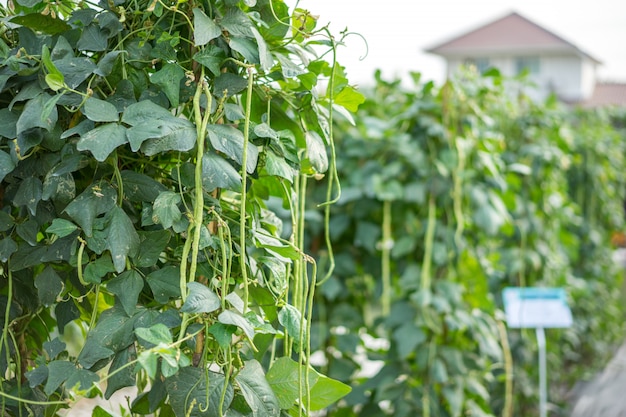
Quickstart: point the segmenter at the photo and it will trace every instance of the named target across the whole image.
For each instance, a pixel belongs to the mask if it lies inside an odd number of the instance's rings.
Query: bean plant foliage
[[[291,9],[281,0],[147,0],[91,2],[16,0],[0,8],[0,321],[0,408],[5,416],[50,416],[84,396],[110,396],[123,387],[136,386],[139,394],[124,413],[179,417],[308,415],[333,403],[351,391],[349,387],[314,370],[310,363],[310,319],[316,280],[315,261],[303,251],[305,193],[308,178],[329,177],[329,196],[336,185],[332,131],[333,111],[354,111],[363,100],[334,59],[337,42],[325,27],[318,28],[315,16],[300,8]],[[285,224],[275,211],[288,212]],[[93,415],[105,416],[109,413],[97,408]]]
[[[565,416],[573,387],[603,367],[624,338],[622,273],[612,259],[611,233],[623,229],[624,176],[624,131],[618,128],[624,116],[616,110],[570,109],[555,101],[533,102],[520,93],[529,87],[523,77],[510,79],[493,70],[481,76],[473,71],[461,72],[438,87],[413,73],[414,85],[406,86],[399,80],[385,80],[379,74],[352,126],[345,123],[337,131],[337,166],[342,182],[342,196],[333,207],[330,232],[335,255],[320,247],[323,237],[322,222],[307,224],[313,247],[319,246],[320,263],[335,263],[334,273],[321,288],[313,325],[315,357],[328,375],[350,384],[354,390],[341,402],[332,406],[329,415],[352,416],[539,416],[536,336],[532,331],[506,328],[501,297],[504,287],[548,286],[566,288],[576,323],[570,328],[547,331],[549,394],[552,410]],[[311,193],[325,194],[325,189],[317,187]]]

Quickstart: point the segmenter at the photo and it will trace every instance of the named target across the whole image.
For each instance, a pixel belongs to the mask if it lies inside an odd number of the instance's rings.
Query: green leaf
[[[199,63],[209,69],[213,75],[217,76],[221,74],[220,67],[222,62],[225,58],[224,50],[214,45],[207,45],[204,49],[196,53],[193,57],[194,61]]]
[[[182,218],[182,213],[177,205],[181,202],[181,198],[179,194],[171,191],[162,191],[154,201],[152,212],[152,221],[156,224],[161,224],[165,230],[171,227]]]
[[[300,365],[289,357],[281,357],[274,362],[267,373],[266,378],[277,398],[281,409],[290,409],[295,405],[300,395],[300,381],[304,387],[305,366]],[[310,387],[313,387],[319,378],[319,373],[310,370],[308,379]]]
[[[50,54],[50,59],[54,61],[62,60],[62,59],[71,57],[74,55],[73,48],[64,36],[59,36],[57,40],[55,45]],[[44,54],[42,52],[42,59]],[[54,72],[53,70],[49,72]],[[55,68],[57,71],[59,70]]]
[[[14,226],[15,222],[11,215],[3,211],[0,211],[0,232],[4,232],[8,230]]]
[[[242,132],[232,126],[220,125],[209,125],[207,128],[209,134],[209,138],[212,145],[216,150],[222,152],[241,165],[243,161],[243,156],[244,136]],[[258,159],[258,149],[253,143],[247,143],[247,154],[246,169],[248,173],[253,173],[256,167]]]
[[[274,392],[266,379],[262,368],[259,362],[255,360],[245,361],[243,368],[236,376],[235,380],[241,389],[243,395],[252,411],[252,417],[277,417],[281,414],[279,403]]]
[[[79,123],[75,126],[65,131],[61,134],[61,138],[64,139],[68,138],[74,135],[82,135],[93,129],[95,125],[91,120],[85,119]],[[74,155],[69,155],[65,158],[70,158],[74,157]],[[83,155],[79,154],[87,160],[87,158]],[[67,172],[72,172],[71,170]]]
[[[43,383],[48,377],[48,369],[46,365],[41,365],[36,368],[26,372],[25,375],[29,382],[29,387],[33,388]]]
[[[446,383],[449,379],[447,370],[444,362],[440,358],[435,358],[430,369],[430,375],[434,383]]]
[[[18,247],[14,240],[10,237],[6,237],[0,240],[0,261],[5,262],[9,259],[10,256],[18,250]]]
[[[13,199],[13,204],[18,207],[22,206],[26,206],[31,214],[35,217],[38,203],[42,198],[43,185],[40,179],[36,177],[28,177],[22,181]]]
[[[11,156],[5,152],[0,150],[0,182],[2,182],[7,175],[12,172],[16,165],[15,164]]]
[[[65,351],[66,345],[64,342],[60,341],[58,337],[57,337],[52,340],[43,343],[43,347],[47,354],[49,359],[53,359],[57,357],[61,352]]]
[[[45,79],[46,83],[53,91],[57,91],[65,87],[66,87],[63,75],[62,74],[50,73],[45,76]]]
[[[135,202],[153,202],[158,197],[159,193],[168,190],[165,186],[147,175],[133,171],[125,170],[120,173],[124,184],[124,193],[129,200]]]
[[[60,206],[65,206],[71,202],[76,196],[76,187],[74,179],[71,173],[55,176],[49,172],[43,184],[42,199],[45,201],[51,201]]]
[[[325,173],[329,167],[327,152],[323,141],[317,132],[311,131],[306,131],[306,156],[317,173]]]
[[[122,272],[126,266],[126,261],[128,256],[134,256],[137,252],[139,244],[139,237],[131,220],[121,207],[116,206],[108,213],[109,221],[107,229],[107,248],[110,251],[115,269],[118,273]]]
[[[305,323],[299,310],[291,305],[287,304],[278,312],[278,318],[279,322],[285,329],[290,336],[296,338],[300,337],[301,326]]]
[[[115,271],[111,258],[108,254],[106,254],[88,263],[84,271],[84,281],[88,283],[99,284],[102,278],[106,276],[107,274]]]
[[[55,304],[57,302],[57,298],[61,293],[63,291],[64,285],[61,279],[54,269],[49,264],[41,273],[36,276],[34,284],[37,289],[39,300],[43,305],[48,306]]]
[[[17,234],[25,241],[32,246],[36,246],[38,242],[39,224],[34,218],[30,218],[22,223],[17,224],[16,229]]]
[[[106,310],[101,314],[95,327],[88,334],[84,345],[78,357],[78,361],[84,368],[89,369],[101,360],[109,358],[121,350],[126,348],[135,342],[134,331],[134,320],[126,315],[123,309],[115,306],[113,308]]]
[[[285,259],[281,259],[285,261],[290,260],[297,260],[301,258],[301,253],[295,248],[289,245],[283,243],[278,239],[274,237],[269,235],[265,232],[255,231],[254,233],[254,237],[258,247],[262,247],[267,249],[271,252],[275,254],[279,255]]]
[[[345,86],[339,93],[334,96],[334,103],[340,105],[344,107],[348,110],[352,112],[357,112],[359,105],[365,102],[365,96],[352,87],[350,86]]]
[[[16,125],[19,115],[8,108],[2,108],[0,111],[0,120],[3,120],[3,122],[0,126],[0,136],[3,136],[7,138],[12,139],[17,136]],[[5,157],[0,157],[0,182],[2,178],[1,176],[5,169],[7,169],[3,167],[11,165],[7,165],[11,162],[3,158]],[[0,151],[0,155],[6,154],[4,151]],[[8,163],[6,166],[4,162]]]
[[[95,373],[91,371],[83,369],[75,369],[65,382],[66,389],[70,389],[74,388],[74,390],[79,395],[84,392],[90,388],[95,384],[99,382],[99,376]]]
[[[93,185],[87,188],[82,193],[66,206],[64,210],[83,230],[87,236],[92,236],[93,224],[96,217],[111,210],[115,205],[117,197],[117,193],[111,186],[106,183],[99,185]]]
[[[257,42],[258,48],[258,52],[259,60],[261,67],[263,71],[268,71],[272,68],[274,61],[273,57],[269,49],[265,40],[256,27],[252,26],[251,29]]]
[[[81,151],[89,150],[97,161],[102,162],[118,147],[127,143],[126,128],[115,123],[109,123],[98,127],[82,135],[77,144],[77,149]]]
[[[59,218],[55,218],[50,225],[46,230],[47,233],[51,233],[55,234],[60,237],[64,237],[69,235],[78,229],[78,226],[71,222],[67,220]]]
[[[255,336],[254,328],[248,320],[243,316],[235,311],[229,310],[225,310],[218,316],[218,320],[220,323],[232,325],[236,326],[242,329],[250,341],[254,340],[254,334]]]
[[[89,97],[86,101],[83,108],[84,113],[87,118],[95,122],[117,122],[119,117],[116,107],[112,104],[102,100],[93,97]]]
[[[96,64],[92,62],[92,60],[88,58],[68,58],[54,62],[56,67],[63,75],[65,79],[65,82],[70,88],[75,89],[84,81],[91,76],[97,68]]]
[[[150,267],[155,266],[169,242],[171,237],[169,230],[157,230],[153,231],[138,231],[140,243],[137,253],[134,257],[134,264],[138,267]]]
[[[234,392],[233,387],[229,384],[225,386],[225,380],[224,375],[194,367],[183,367],[177,374],[167,378],[165,382],[171,405],[177,417],[194,417],[219,416],[219,406],[224,396],[223,409],[227,410],[230,406],[234,396]],[[195,406],[191,407],[194,402]]]
[[[277,54],[276,56],[281,66],[282,72],[284,77],[291,78],[306,74],[308,73],[307,69],[301,66],[296,64],[292,61],[286,56],[282,54]]]
[[[293,182],[294,177],[296,173],[294,169],[282,158],[277,155],[271,150],[267,149],[265,152],[266,159],[265,160],[265,170],[268,175],[278,176],[286,179],[290,182]]]
[[[180,151],[187,151],[194,148],[197,134],[194,125],[186,119],[175,117],[164,108],[148,100],[144,100],[128,106],[122,117],[122,122],[137,128],[137,132],[134,132],[133,141],[141,141],[141,149],[146,155],[151,156],[159,153],[173,150]],[[157,136],[156,128],[161,132]],[[132,146],[138,146],[136,142]]]
[[[97,64],[97,68],[93,70],[94,73],[103,77],[110,75],[114,67],[118,57],[120,54],[127,53],[124,51],[111,51],[106,54],[99,60]],[[118,83],[117,88],[124,87],[119,85]]]
[[[244,11],[236,7],[232,7],[227,10],[227,12],[220,22],[221,26],[228,31],[231,36],[246,37],[251,38],[255,37],[252,32],[253,23]]]
[[[49,396],[64,382],[77,370],[74,364],[68,361],[60,360],[50,362],[47,366],[48,368],[48,378],[46,383],[44,389],[45,394]]]
[[[93,410],[91,416],[92,417],[115,417],[115,416],[111,414],[101,407],[102,406],[97,405]]]
[[[447,402],[449,407],[451,417],[460,417],[463,410],[463,404],[465,399],[465,395],[462,384],[455,384],[452,386],[443,386],[442,391],[443,396]]]
[[[107,289],[112,293],[117,296],[127,314],[132,315],[135,311],[139,295],[143,289],[144,284],[143,279],[137,270],[128,270],[107,282]]]
[[[44,44],[42,47],[41,60],[49,74],[51,74],[60,75],[62,79],[63,77],[62,73],[58,70],[52,61],[50,56],[50,52],[48,46]],[[19,17],[23,17],[25,16],[21,16]]]
[[[46,118],[42,118],[44,111],[45,104],[52,98],[49,94],[43,93],[28,101],[24,107],[24,108],[16,123],[16,132],[18,136],[25,131],[38,127],[46,130],[51,131],[58,119],[58,114],[55,107]],[[20,145],[21,151],[24,155],[32,146],[26,146]]]
[[[218,343],[222,348],[228,348],[232,342],[232,336],[237,332],[237,326],[225,324],[217,322],[212,325],[208,328],[209,333],[213,335]]]
[[[181,296],[180,291],[179,278],[180,272],[179,268],[172,265],[168,265],[156,271],[152,272],[146,277],[146,281],[150,287],[157,302],[161,304],[166,304],[170,298],[176,298]]]
[[[221,299],[206,286],[197,282],[189,282],[187,286],[189,293],[180,311],[184,313],[209,313],[220,308],[221,304]]]
[[[219,98],[227,97],[231,97],[236,94],[246,89],[248,82],[246,79],[238,75],[230,73],[223,73],[214,79],[214,95]]]
[[[41,0],[17,0],[16,2],[20,5],[24,6],[25,7],[32,8],[36,6],[41,3]]]
[[[120,17],[116,16],[118,15],[108,10],[103,12],[98,15],[98,23],[100,28],[107,38],[111,38],[121,32],[125,28],[120,21]]]
[[[393,332],[393,339],[396,343],[396,347],[398,351],[398,355],[403,359],[407,358],[410,354],[415,352],[418,346],[426,341],[427,337],[423,330],[415,325],[411,322],[407,321]]]
[[[80,312],[71,298],[67,301],[63,301],[58,303],[54,309],[54,312],[57,320],[57,324],[60,334],[63,334],[66,325],[79,317],[80,317]]]
[[[172,63],[166,63],[161,69],[152,75],[150,79],[152,83],[158,86],[165,94],[169,100],[172,107],[179,107],[180,84],[181,80],[185,78],[185,72],[179,65]]]
[[[190,150],[195,146],[196,138],[196,131],[193,125],[188,121],[184,119],[172,117],[170,121],[162,121],[160,126],[161,134],[159,137],[147,139],[141,146],[141,150],[148,156],[152,156],[158,153],[170,151],[180,151],[185,152]]]
[[[173,417],[174,415],[172,411],[166,412],[166,407],[160,407],[167,394],[165,383],[162,379],[158,378],[153,381],[150,388],[147,392],[145,391],[137,396],[137,398],[132,401],[131,411],[142,415],[154,413],[160,408],[160,413],[165,415],[163,417]]]
[[[154,379],[156,378],[157,369],[158,365],[158,355],[150,350],[145,350],[139,354],[138,358],[138,362],[141,366],[146,372],[149,378]]]
[[[141,124],[133,126],[127,129],[127,137],[130,145],[133,152],[137,152],[141,147],[144,141],[148,139],[159,138],[162,136],[162,130],[160,125],[153,122],[148,124]]]
[[[158,323],[148,328],[143,327],[135,329],[135,334],[140,338],[149,343],[153,345],[157,345],[162,344],[168,345],[172,343],[172,336],[169,329],[163,323]]]
[[[195,46],[203,46],[221,35],[221,29],[216,25],[214,21],[207,16],[201,9],[195,8],[193,9],[194,19],[194,38]]]
[[[220,188],[238,191],[241,187],[241,177],[237,170],[223,158],[215,153],[209,151],[204,154],[202,160],[202,181],[203,187],[210,191]]]
[[[105,32],[101,30],[99,26],[95,22],[90,24],[83,30],[81,35],[78,41],[77,46],[78,50],[83,51],[102,51],[106,50],[107,46],[107,36]]]
[[[132,126],[153,124],[157,121],[168,121],[176,118],[164,108],[149,100],[143,100],[128,106],[122,117],[122,122]]]
[[[134,359],[135,353],[135,349],[133,345],[117,353],[114,357],[112,361],[108,372],[109,376],[105,393],[105,399],[109,399],[113,393],[124,387],[135,385],[135,376],[132,366],[125,366]]]
[[[352,391],[351,387],[339,381],[327,377],[323,375],[319,375],[319,379],[311,389],[310,398],[311,396],[311,410],[316,411],[321,410],[333,404]]]
[[[464,379],[466,384],[466,388],[468,391],[477,395],[481,398],[486,401],[489,399],[489,393],[487,389],[483,383],[473,376],[470,376]]]

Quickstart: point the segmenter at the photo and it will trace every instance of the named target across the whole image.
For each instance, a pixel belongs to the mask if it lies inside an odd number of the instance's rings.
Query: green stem
[[[253,84],[254,77],[252,67],[248,67],[248,79],[246,103],[245,114],[244,133],[244,139],[242,155],[242,186],[240,208],[240,260],[242,277],[244,292],[243,296],[244,306],[244,313],[246,312],[249,302],[249,294],[246,259],[246,223],[247,177],[247,165],[250,123],[252,102]]]
[[[311,405],[311,388],[309,379],[311,367],[310,359],[311,357],[311,326],[313,315],[313,310],[317,272],[317,266],[314,260],[311,258],[310,260],[313,266],[308,303],[308,310],[306,316],[307,317],[306,324],[306,343],[305,347],[306,351],[305,369],[304,376],[306,397],[305,408],[307,415],[310,413]]]
[[[330,264],[328,270],[323,278],[317,285],[321,285],[329,279],[334,271],[335,265],[334,253],[330,233],[330,206],[338,201],[341,195],[341,186],[337,170],[336,161],[336,152],[334,138],[333,114],[335,75],[335,71],[338,64],[336,58],[336,44],[330,33],[327,33],[332,45],[333,56],[332,61],[333,63],[328,88],[328,98],[329,102],[328,107],[328,139],[331,153],[328,183],[326,193],[326,201],[322,204],[324,207],[324,218],[325,242],[328,253],[328,257]],[[335,198],[332,198],[332,194],[335,187],[337,191]]]
[[[436,224],[436,208],[434,195],[431,193],[429,197],[428,208],[428,220],[425,241],[425,250],[421,273],[421,288],[424,290],[431,290],[431,271],[433,247]]]
[[[3,345],[6,353],[6,359],[7,365],[11,363],[10,351],[9,346],[8,337],[10,321],[10,310],[12,302],[13,294],[13,281],[12,272],[8,263],[6,264],[8,272],[8,285],[7,302],[5,310],[5,315],[2,333],[1,345]],[[4,410],[4,402],[5,397],[3,397],[3,403],[2,405]],[[3,394],[3,390],[0,389],[0,394]],[[10,399],[10,397],[6,397]]]
[[[118,164],[118,160],[117,151],[114,151],[112,155],[112,163],[114,171],[114,174],[118,188],[118,206],[122,206],[123,202],[124,192],[124,184]]]
[[[83,286],[87,286],[88,285],[85,281],[83,275],[82,263],[82,259],[86,242],[86,241],[79,236],[78,239],[80,241],[80,245],[78,250],[77,253],[77,275],[80,282]]]
[[[181,257],[180,274],[179,281],[182,301],[184,303],[187,297],[187,260],[191,251],[192,241],[190,237],[193,231],[194,225],[191,221],[187,229],[187,238],[183,246]]]
[[[203,222],[204,200],[204,192],[202,182],[202,161],[204,153],[204,148],[205,136],[210,115],[210,110],[212,103],[212,96],[206,86],[204,79],[204,69],[201,75],[193,101],[194,111],[197,133],[197,148],[195,170],[195,193],[193,221],[194,228],[191,263],[187,282],[195,281],[200,240],[202,228],[205,227]],[[207,98],[207,106],[203,117],[201,112],[200,99],[203,92]]]
[[[187,297],[187,283],[195,280],[201,232],[203,225],[204,196],[202,184],[202,160],[204,153],[204,147],[205,135],[210,115],[211,99],[211,95],[208,91],[204,79],[204,70],[202,70],[196,89],[193,100],[194,115],[196,126],[196,138],[197,146],[195,172],[195,197],[194,195],[193,217],[187,230],[187,238],[184,244],[182,254],[179,283],[181,294],[181,298],[184,304]],[[188,321],[188,313],[183,313],[181,328],[179,335],[179,340],[184,337]],[[203,118],[200,102],[201,97],[204,92],[207,97],[207,107]],[[192,253],[189,273],[187,273],[187,263],[190,251]]]
[[[95,294],[94,304],[90,320],[89,328],[94,330],[95,325],[98,307],[99,292],[100,284],[96,284],[95,287],[95,291],[94,296]]]
[[[499,332],[504,356],[505,374],[505,393],[504,404],[502,413],[502,417],[513,417],[513,361],[508,339],[506,327],[502,321],[498,320],[497,324]]]
[[[466,159],[465,153],[460,138],[454,138],[457,152],[458,163],[456,169],[453,174],[454,176],[453,199],[453,204],[456,221],[456,227],[454,239],[457,250],[458,256],[460,256],[459,252],[462,247],[462,237],[464,230],[464,215],[462,207],[462,173],[464,172]]]
[[[382,302],[382,312],[383,316],[387,316],[390,312],[391,296],[390,255],[393,241],[391,229],[391,201],[387,200],[383,204],[382,246],[381,250],[382,254],[381,259],[382,291],[381,304]]]
[[[228,385],[230,381],[230,376],[232,372],[233,368],[233,364],[232,353],[230,346],[227,351],[227,368],[224,375],[225,376],[224,381],[224,386],[222,390],[218,411],[219,416],[222,417],[223,415],[223,409],[225,402],[225,398],[227,390]]]

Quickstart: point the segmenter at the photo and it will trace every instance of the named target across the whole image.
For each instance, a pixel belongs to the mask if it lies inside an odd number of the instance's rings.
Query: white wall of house
[[[536,91],[532,89],[527,92],[532,98],[543,99],[553,92],[563,99],[570,101],[576,101],[588,98],[592,94],[595,83],[595,65],[593,61],[585,57],[572,54],[554,54],[550,55],[534,55],[538,60],[538,68],[535,68],[536,72],[531,72],[529,78],[537,87]],[[529,53],[517,55],[507,54],[472,56],[456,56],[447,58],[448,67],[448,76],[452,75],[462,66],[472,62],[484,63],[488,59],[489,66],[498,68],[504,76],[517,76],[518,68],[517,62],[520,57],[534,57]]]

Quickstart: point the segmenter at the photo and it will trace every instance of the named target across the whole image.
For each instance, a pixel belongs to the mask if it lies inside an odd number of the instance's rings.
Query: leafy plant
[[[289,10],[283,0],[174,2],[156,0],[88,2],[21,0],[0,7],[2,31],[0,42],[0,250],[0,319],[3,323],[0,350],[0,406],[5,416],[52,415],[82,396],[111,395],[120,388],[135,385],[140,389],[128,412],[183,417],[207,415],[252,416],[305,415],[330,405],[351,390],[346,385],[318,373],[310,366],[310,324],[315,285],[315,261],[305,253],[303,237],[306,184],[310,177],[330,176],[329,195],[336,185],[332,134],[333,109],[343,107],[354,111],[363,98],[348,82],[341,66],[316,54],[314,46],[323,45],[334,54],[337,43],[306,9]],[[274,213],[279,208],[289,213],[286,225]],[[97,382],[107,380],[107,389],[100,394]]]
[[[505,78],[493,70],[481,77],[469,71],[438,87],[414,74],[414,87],[376,77],[376,83],[356,117],[354,126],[342,123],[337,131],[338,169],[342,180],[342,196],[332,210],[330,237],[333,242],[335,270],[319,291],[313,344],[328,375],[354,386],[345,400],[331,408],[329,415],[380,416],[537,415],[536,341],[533,332],[506,329],[501,312],[501,290],[508,286],[565,286],[575,314],[574,328],[548,331],[550,400],[565,409],[566,394],[577,381],[601,366],[623,334],[621,297],[619,293],[621,276],[611,258],[610,233],[623,228],[623,136],[613,128],[610,112],[565,109],[553,99],[541,104],[506,92],[519,91],[525,80]],[[322,228],[309,223],[313,249],[324,239]],[[331,256],[319,249],[320,263],[331,262]],[[592,364],[590,358],[603,358]]]

